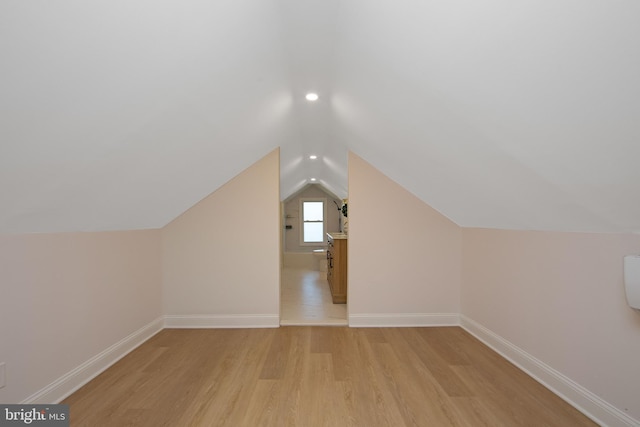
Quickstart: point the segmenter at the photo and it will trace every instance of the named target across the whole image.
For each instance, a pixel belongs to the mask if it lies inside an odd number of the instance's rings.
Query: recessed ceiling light
[[[316,180],[316,178],[311,178],[310,181],[315,182]]]
[[[314,101],[318,100],[319,97],[318,94],[314,93],[307,93],[306,95],[306,99],[309,101]]]
[[[317,155],[310,155],[309,158],[311,160],[315,160],[317,159]]]

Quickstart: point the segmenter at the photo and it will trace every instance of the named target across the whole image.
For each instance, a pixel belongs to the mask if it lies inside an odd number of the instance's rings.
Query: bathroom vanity
[[[332,298],[334,304],[343,303],[347,303],[347,235],[343,233],[333,233],[327,233],[328,246],[327,251],[327,278],[331,292]]]

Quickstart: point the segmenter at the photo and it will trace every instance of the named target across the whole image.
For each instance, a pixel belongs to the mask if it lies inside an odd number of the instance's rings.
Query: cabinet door
[[[346,303],[347,293],[347,239],[342,239],[334,242],[334,249],[332,254],[333,258],[332,261],[333,265],[332,278],[332,298],[334,303]]]

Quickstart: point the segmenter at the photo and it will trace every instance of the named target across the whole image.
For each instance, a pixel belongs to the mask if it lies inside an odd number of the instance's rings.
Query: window
[[[301,241],[302,244],[313,244],[324,243],[325,239],[325,201],[321,199],[303,199],[301,202],[301,215],[302,221],[301,228],[302,232]]]

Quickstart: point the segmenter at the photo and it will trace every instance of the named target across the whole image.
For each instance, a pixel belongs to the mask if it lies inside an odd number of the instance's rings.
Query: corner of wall
[[[349,152],[349,237],[348,248],[349,268],[348,275],[350,324],[368,323],[384,320],[385,324],[409,325],[424,325],[428,323],[456,323],[459,310],[461,269],[461,228],[352,152]]]
[[[279,316],[280,248],[279,147],[255,163],[208,196],[163,228],[162,239],[164,314],[168,316],[199,316],[206,319],[212,316],[246,316],[246,322],[251,323],[258,316]]]

